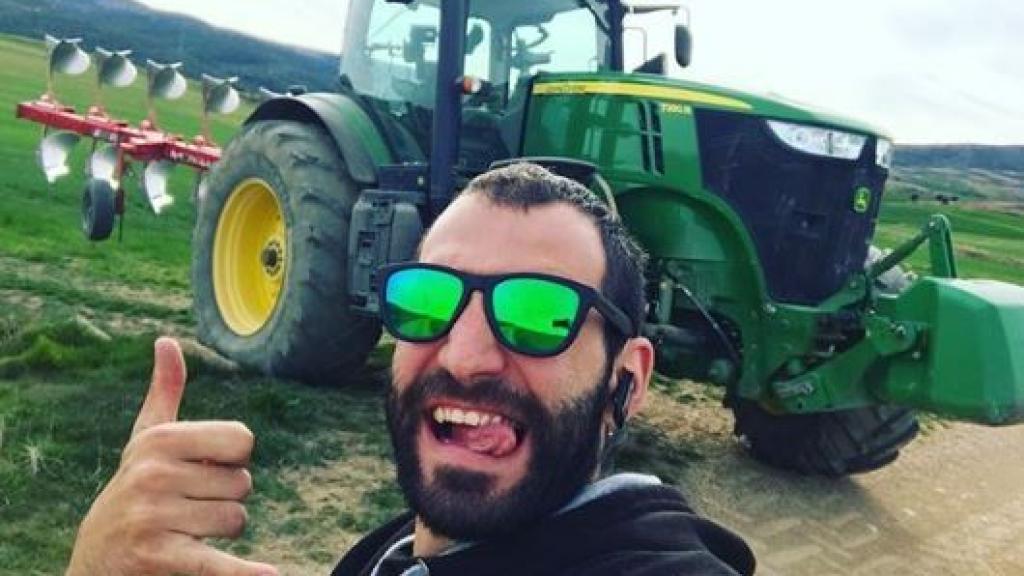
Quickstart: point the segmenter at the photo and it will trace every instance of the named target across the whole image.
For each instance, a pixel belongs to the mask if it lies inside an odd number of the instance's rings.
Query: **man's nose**
[[[485,314],[482,293],[476,292],[471,297],[470,301],[446,337],[439,352],[438,359],[441,366],[446,369],[458,380],[465,383],[482,377],[500,375],[505,368],[506,358],[505,351],[492,332]]]

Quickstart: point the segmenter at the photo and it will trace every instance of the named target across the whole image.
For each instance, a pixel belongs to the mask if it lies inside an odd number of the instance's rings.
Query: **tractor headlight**
[[[860,155],[867,141],[867,136],[832,129],[791,123],[773,120],[768,120],[768,125],[773,133],[788,146],[796,150],[810,154],[848,160],[856,160]]]
[[[878,137],[876,144],[876,164],[881,167],[887,169],[891,169],[894,147],[891,141],[884,138]]]

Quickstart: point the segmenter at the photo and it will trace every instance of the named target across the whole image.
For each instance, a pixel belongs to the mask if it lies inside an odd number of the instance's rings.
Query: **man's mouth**
[[[429,410],[426,416],[429,427],[438,441],[443,444],[458,446],[478,454],[496,458],[504,458],[515,452],[522,443],[525,435],[525,427],[509,416],[485,409],[439,404]]]

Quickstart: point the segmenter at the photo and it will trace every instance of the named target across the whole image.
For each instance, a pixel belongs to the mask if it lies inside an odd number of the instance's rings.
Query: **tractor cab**
[[[515,3],[495,1],[445,2],[446,13],[451,5],[465,5],[464,22],[454,19],[454,30],[446,29],[438,1],[392,2],[381,0],[359,0],[352,2],[346,25],[341,64],[341,83],[355,92],[374,114],[400,160],[411,162],[432,160],[432,129],[440,127],[444,140],[451,140],[454,131],[461,143],[453,165],[458,173],[473,174],[485,170],[493,161],[515,155],[519,148],[529,83],[537,73],[549,72],[617,70],[620,66],[619,38],[609,24],[615,18],[608,3],[569,1]],[[453,51],[457,61],[445,62],[441,55]],[[445,100],[455,100],[457,111],[445,106]]]
[[[460,181],[486,170],[493,162],[520,155],[525,112],[532,81],[540,74],[566,72],[610,72],[623,70],[624,49],[630,49],[631,69],[660,73],[665,71],[664,37],[673,30],[628,23],[668,15],[662,22],[678,22],[679,6],[671,2],[632,2],[569,0],[514,3],[492,0],[446,1],[442,12],[439,0],[400,2],[381,0],[353,0],[347,17],[340,69],[341,86],[362,101],[400,163],[430,163],[430,194],[433,207],[443,207]],[[684,26],[675,28],[676,59],[682,66],[689,57],[689,37]]]

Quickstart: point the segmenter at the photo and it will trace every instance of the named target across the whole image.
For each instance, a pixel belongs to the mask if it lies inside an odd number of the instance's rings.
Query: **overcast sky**
[[[872,122],[891,132],[899,143],[936,143],[959,142],[1024,144],[1024,0],[689,0],[694,41],[693,65],[683,73],[686,77],[764,93],[774,93]],[[141,0],[152,7],[194,15],[215,24],[268,39],[337,53],[340,47],[345,0],[248,0],[243,4],[210,0]]]

